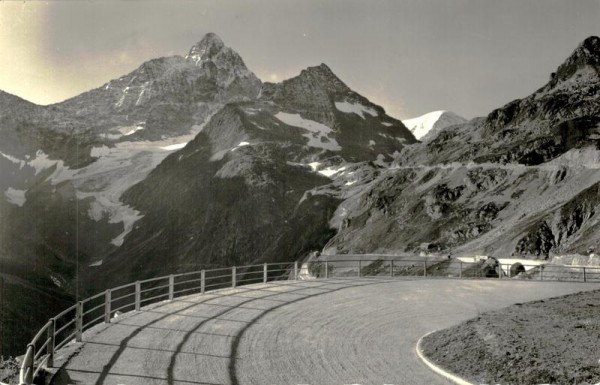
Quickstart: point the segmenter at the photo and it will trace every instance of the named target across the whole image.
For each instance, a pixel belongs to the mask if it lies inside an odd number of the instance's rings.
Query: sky
[[[410,118],[435,110],[450,110],[467,118],[484,115],[514,99],[525,97],[547,82],[551,74],[587,36],[600,35],[600,0],[213,0],[121,0],[82,0],[22,1],[0,0],[0,89],[39,104],[55,103],[102,85],[135,69],[146,60],[162,56],[185,55],[191,46],[209,32],[216,32],[225,43],[240,54],[249,68],[264,81],[278,82],[296,75],[306,67],[326,63],[338,77],[354,90],[385,108],[390,115],[400,119]]]

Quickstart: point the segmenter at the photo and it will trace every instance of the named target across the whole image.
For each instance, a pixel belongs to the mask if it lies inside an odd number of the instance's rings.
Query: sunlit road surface
[[[426,367],[416,356],[415,345],[420,337],[430,331],[451,326],[490,310],[505,307],[512,304],[600,288],[598,284],[493,280],[417,279],[330,279],[306,281],[281,281],[198,295],[193,295],[144,307],[141,311],[123,314],[107,325],[99,325],[84,333],[84,341],[79,353],[72,357],[66,366],[72,384],[233,384],[280,385],[377,384],[432,385],[449,383]],[[57,356],[66,357],[67,349]]]

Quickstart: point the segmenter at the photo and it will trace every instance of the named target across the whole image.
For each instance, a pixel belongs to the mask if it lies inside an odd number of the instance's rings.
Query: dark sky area
[[[559,64],[588,36],[600,34],[600,0],[269,0],[175,0],[153,1],[134,0],[10,1],[0,1],[0,89],[40,104],[54,103],[101,85],[136,68],[143,62],[155,57],[186,54],[190,47],[208,32],[215,32],[231,47],[240,53],[249,68],[265,81],[280,81],[298,74],[305,67],[326,63],[349,86],[383,107],[393,116],[403,119],[442,109],[451,110],[467,118],[484,115],[516,98],[524,97],[543,85]]]

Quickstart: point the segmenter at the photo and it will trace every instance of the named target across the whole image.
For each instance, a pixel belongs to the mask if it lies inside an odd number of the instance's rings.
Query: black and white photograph
[[[0,0],[0,385],[600,385],[600,0]]]

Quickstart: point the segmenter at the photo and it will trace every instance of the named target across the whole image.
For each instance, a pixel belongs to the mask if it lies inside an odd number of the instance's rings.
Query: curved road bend
[[[82,349],[65,365],[72,383],[90,385],[211,384],[293,385],[363,384],[441,385],[450,383],[429,370],[415,355],[416,340],[429,331],[449,327],[483,312],[517,303],[600,288],[598,284],[485,280],[413,279],[329,279],[313,281],[284,281],[248,286],[202,295],[193,295],[144,307],[140,312],[126,313],[113,320],[110,325],[99,325],[86,332]],[[57,361],[67,353],[68,349],[58,354]]]

